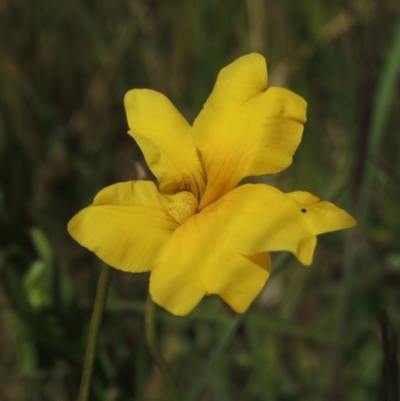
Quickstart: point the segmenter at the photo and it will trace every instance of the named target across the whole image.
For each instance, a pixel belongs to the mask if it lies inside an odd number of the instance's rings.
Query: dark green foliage
[[[272,179],[279,188],[289,191],[303,189],[332,200],[355,215],[359,223],[355,229],[320,237],[313,265],[305,269],[288,255],[275,256],[273,276],[246,316],[238,323],[218,298],[206,299],[189,317],[177,318],[159,311],[159,340],[186,400],[329,401],[397,400],[399,379],[394,336],[400,332],[400,121],[399,117],[400,11],[399,1],[265,1],[261,0],[185,1],[4,0],[0,2],[0,362],[0,400],[73,401],[77,395],[91,310],[100,262],[67,235],[66,225],[71,216],[91,201],[98,190],[108,184],[133,179],[151,179],[140,151],[128,134],[123,104],[123,96],[128,89],[148,87],[165,93],[192,122],[212,89],[218,70],[239,56],[256,50],[267,57],[271,85],[286,86],[308,100],[308,120],[301,145],[290,168]],[[164,383],[145,346],[143,314],[149,276],[114,273],[100,339],[91,397],[92,401],[166,401]],[[380,310],[387,312],[380,326]]]

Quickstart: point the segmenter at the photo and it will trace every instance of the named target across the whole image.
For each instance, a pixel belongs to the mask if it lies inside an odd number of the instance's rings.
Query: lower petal
[[[147,181],[132,181],[113,185],[105,188],[97,194],[92,205],[82,210],[69,221],[68,230],[71,236],[79,243],[93,252],[103,261],[113,267],[128,272],[141,272],[151,270],[154,256],[159,249],[170,237],[173,231],[178,225],[167,213],[160,200],[160,196],[154,183]]]
[[[297,192],[285,194],[273,187],[263,184],[248,184],[236,188],[225,195],[217,202],[209,207],[218,211],[218,227],[221,237],[226,244],[241,253],[247,255],[252,255],[258,252],[279,251],[290,251],[305,265],[311,264],[316,243],[316,235],[328,232],[352,227],[357,223],[348,213],[329,202],[320,202],[318,198],[306,192]]]
[[[217,274],[209,275],[212,279],[209,287],[212,294],[218,294],[226,303],[230,305],[232,309],[239,313],[245,312],[256,296],[260,293],[269,277],[271,264],[268,252],[261,253],[248,257],[239,254],[229,249],[225,245],[221,243],[221,249],[225,248],[225,259],[230,265],[230,269],[219,269]]]
[[[214,210],[210,213],[202,212],[192,217],[174,232],[170,239],[157,256],[150,280],[150,292],[154,301],[175,315],[186,315],[196,306],[205,295],[218,294],[237,312],[244,312],[262,289],[269,275],[270,262],[268,254],[259,254],[248,257],[239,254],[221,242],[218,235],[216,214]]]

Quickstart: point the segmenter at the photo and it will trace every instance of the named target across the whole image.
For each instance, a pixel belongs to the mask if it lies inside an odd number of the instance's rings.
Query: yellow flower
[[[155,302],[175,315],[186,315],[207,295],[217,294],[237,312],[244,312],[262,289],[269,276],[270,268],[269,251],[291,251],[305,266],[311,263],[318,234],[355,226],[355,220],[343,210],[306,192],[283,193],[273,187],[263,184],[236,185],[245,177],[277,173],[288,167],[301,138],[306,117],[306,101],[287,89],[273,87],[267,88],[267,71],[265,59],[260,54],[251,54],[240,58],[220,71],[212,92],[192,127],[165,96],[152,90],[142,89],[130,90],[124,98],[131,135],[141,148],[148,164],[158,181],[158,186],[148,181],[133,181],[115,184],[105,188],[97,194],[92,205],[82,210],[69,222],[68,229],[72,237],[112,267],[128,272],[150,271],[150,293]]]

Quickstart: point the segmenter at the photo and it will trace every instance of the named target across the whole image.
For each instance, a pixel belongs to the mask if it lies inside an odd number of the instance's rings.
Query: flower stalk
[[[103,263],[100,274],[97,286],[96,293],[91,319],[85,356],[83,371],[79,393],[77,401],[87,401],[89,397],[92,375],[98,336],[103,315],[112,271],[112,268]]]

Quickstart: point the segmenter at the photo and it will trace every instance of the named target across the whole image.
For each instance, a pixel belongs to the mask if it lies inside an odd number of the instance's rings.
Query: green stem
[[[272,381],[270,376],[271,368],[266,366],[267,364],[263,355],[262,345],[259,338],[259,334],[254,324],[252,316],[248,316],[245,322],[245,328],[250,349],[253,361],[258,378],[259,392],[259,396],[260,400],[268,401],[276,399],[273,389]]]
[[[271,318],[259,313],[252,311],[252,324],[259,328],[267,329],[280,334],[288,334],[292,336],[298,336],[305,337],[323,343],[331,344],[333,341],[333,333],[326,331],[314,326],[304,326],[292,323],[284,319]],[[168,312],[160,310],[159,318],[164,322],[179,326],[185,325],[188,320],[198,320],[207,323],[215,323],[229,325],[232,320],[229,316],[217,312],[213,312],[200,306],[193,311],[183,320],[179,320],[174,316]],[[107,303],[106,310],[141,314],[145,314],[145,304],[140,302],[110,299]]]
[[[87,401],[89,396],[92,375],[98,336],[104,310],[111,276],[112,268],[103,263],[98,281],[90,325],[83,370],[79,394],[78,401]]]
[[[146,335],[147,343],[151,353],[163,375],[166,382],[169,388],[170,396],[169,400],[174,401],[180,401],[181,399],[178,390],[174,381],[172,373],[163,356],[160,350],[157,342],[155,325],[156,321],[156,306],[149,295],[146,302],[145,319],[145,323]]]
[[[234,338],[239,328],[242,324],[247,316],[249,309],[246,312],[238,316],[233,323],[232,322],[221,342],[215,351],[211,356],[205,366],[203,370],[198,377],[188,392],[184,399],[186,401],[195,401],[200,395],[209,378],[211,375],[216,364],[229,346]]]

